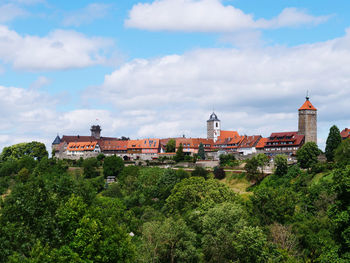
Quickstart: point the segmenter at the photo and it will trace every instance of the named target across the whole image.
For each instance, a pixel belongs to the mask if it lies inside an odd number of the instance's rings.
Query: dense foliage
[[[342,139],[340,133],[340,132],[337,126],[333,125],[330,129],[328,137],[326,143],[325,154],[328,162],[330,162],[334,160],[334,155],[335,151],[342,141]]]
[[[214,175],[203,168],[196,168],[192,173],[181,170],[145,167],[139,166],[124,166],[117,157],[94,158],[76,161],[62,161],[46,158],[34,158],[27,154],[21,157],[1,159],[0,165],[0,262],[152,262],[156,263],[175,262],[246,262],[350,262],[350,166],[347,158],[339,159],[340,153],[349,150],[349,142],[344,141],[335,152],[335,164],[320,163],[317,159],[312,159],[312,167],[306,170],[299,167],[309,167],[300,159],[297,165],[288,166],[285,157],[275,156],[276,173],[265,177],[261,176],[263,166],[269,162],[264,156],[258,155],[252,159],[253,172],[259,180],[246,191],[250,191],[242,196],[236,193],[224,183],[231,176],[227,171],[226,180],[220,181],[226,173],[221,167],[215,168]],[[107,186],[102,171],[105,176],[109,173],[116,176],[116,182]],[[242,173],[242,177],[251,175]]]

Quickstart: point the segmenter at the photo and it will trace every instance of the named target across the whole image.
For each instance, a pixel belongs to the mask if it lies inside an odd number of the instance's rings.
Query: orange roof
[[[250,148],[256,146],[261,138],[262,138],[261,135],[254,135],[252,136],[244,136],[244,138],[241,142],[239,146],[239,148]]]
[[[198,138],[178,138],[180,139],[176,139],[176,148],[178,148],[182,143],[183,147],[190,148],[198,148],[200,144],[201,143],[202,143],[204,147],[209,148],[205,146],[207,145],[211,145],[209,146],[210,148],[213,144],[213,140],[212,139]]]
[[[68,144],[67,149],[67,150],[72,151],[93,151],[95,148],[97,144],[97,141],[93,141],[95,142],[72,142]]]
[[[256,146],[257,150],[258,149],[264,148],[266,143],[268,139],[269,138],[261,138]]]
[[[305,102],[299,109],[300,110],[312,110],[317,111],[317,110],[311,103],[308,98],[307,98]]]
[[[139,140],[129,140],[128,143],[127,148],[130,149],[157,149],[159,146],[159,139],[143,139]]]

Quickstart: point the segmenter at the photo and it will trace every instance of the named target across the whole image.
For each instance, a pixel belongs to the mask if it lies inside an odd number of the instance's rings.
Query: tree
[[[338,128],[336,125],[333,125],[330,129],[328,137],[326,143],[325,154],[328,162],[330,162],[334,160],[334,157],[335,151],[340,144],[341,144],[342,140],[339,129]]]
[[[172,218],[166,218],[163,222],[155,221],[148,222],[143,225],[142,236],[142,241],[139,253],[140,261],[145,263],[154,262],[168,262],[172,263],[177,262],[198,262],[198,254],[194,245],[196,242],[196,236],[186,224],[183,219],[176,220]]]
[[[205,210],[213,206],[218,203],[227,202],[234,202],[237,198],[236,194],[227,187],[227,186],[216,180],[212,179],[205,180],[203,177],[191,177],[183,180],[175,185],[170,196],[166,200],[166,208],[172,213],[178,212],[182,213],[202,207]]]
[[[215,178],[219,180],[220,180],[224,179],[226,175],[225,174],[225,173],[224,169],[218,166],[214,167],[214,172],[213,170],[214,176]]]
[[[175,161],[178,162],[183,161],[184,159],[184,157],[183,146],[181,142],[176,152],[176,154],[174,158]]]
[[[107,178],[109,176],[118,176],[121,171],[123,170],[124,166],[124,162],[122,158],[115,156],[109,156],[104,159],[103,168],[103,173],[105,178]]]
[[[275,174],[279,176],[282,176],[287,174],[288,170],[288,166],[287,159],[285,155],[277,155],[276,157],[275,155],[274,162],[276,167]]]
[[[336,150],[335,149],[334,160],[341,165],[346,165],[350,163],[350,138],[343,140]]]
[[[48,157],[48,153],[46,149],[45,144],[39,142],[33,141],[34,142],[26,143],[21,143],[17,144],[7,147],[4,148],[0,156],[1,160],[5,161],[9,159],[13,159],[17,160],[25,156],[29,156],[40,161],[43,157]]]
[[[193,171],[192,170],[191,176],[196,177],[202,177],[206,179],[208,179],[208,174],[209,174],[207,170],[205,168],[198,166],[197,165]]]
[[[221,154],[219,157],[220,162],[220,166],[232,166],[230,167],[237,165],[237,162],[235,156],[232,154]]]
[[[264,166],[265,166],[269,163],[269,159],[265,154],[261,153],[255,156],[256,160],[257,158],[258,167],[259,167],[262,174],[263,174],[263,170]]]
[[[174,152],[175,152],[176,144],[176,140],[174,139],[169,139],[169,140],[166,145],[166,151],[167,153]]]
[[[297,152],[297,156],[298,164],[299,162],[301,168],[310,168],[310,167],[318,162],[318,157],[321,153],[321,150],[320,150],[315,142],[306,142]]]
[[[96,158],[88,158],[83,161],[83,169],[85,178],[93,178],[98,176],[99,174],[98,170],[97,172],[98,162]]]
[[[204,147],[202,143],[203,142],[201,142],[198,149],[198,156],[201,160],[205,160],[205,152]]]
[[[253,157],[252,158],[247,160],[246,162],[245,169],[247,173],[249,181],[250,180],[259,180],[259,173],[258,169],[259,163],[257,159],[258,158]]]

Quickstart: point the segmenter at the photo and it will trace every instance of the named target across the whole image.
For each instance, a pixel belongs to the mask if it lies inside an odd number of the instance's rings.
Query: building
[[[342,130],[340,134],[342,139],[344,140],[350,137],[350,129],[348,128],[344,128],[346,129]]]
[[[209,120],[207,120],[207,139],[212,139],[215,143],[220,134],[221,130],[221,126],[220,121],[215,113],[213,112],[210,116]]]
[[[266,154],[270,156],[274,156],[278,154],[284,154],[289,156],[293,156],[296,155],[296,151],[304,144],[305,140],[305,136],[300,134],[297,132],[279,132],[277,133],[273,133],[267,138],[265,146],[265,150]]]
[[[237,152],[237,149],[244,137],[245,136],[240,136],[237,131],[221,131],[221,133],[217,140],[214,144],[214,148],[218,150],[222,150],[230,152]]]
[[[85,157],[85,158],[90,157],[94,157],[101,152],[100,146],[99,145],[97,141],[93,141],[91,142],[71,142],[68,144],[66,152],[67,156]]]
[[[240,154],[244,155],[248,155],[257,153],[257,151],[256,147],[261,139],[262,139],[262,136],[260,135],[247,136],[245,135],[241,141],[237,148],[237,152]]]
[[[213,142],[213,140],[211,139],[199,138],[177,138],[176,141],[176,151],[180,146],[181,143],[183,147],[183,152],[188,155],[191,155],[199,153],[198,152],[199,147],[200,143],[202,143],[205,151],[208,152],[212,150]]]
[[[315,142],[317,145],[317,110],[311,103],[308,96],[307,95],[305,103],[299,108],[298,129],[298,133],[305,136],[305,143],[308,142]]]

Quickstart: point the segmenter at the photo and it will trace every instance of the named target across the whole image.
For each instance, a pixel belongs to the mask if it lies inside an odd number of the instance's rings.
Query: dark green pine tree
[[[334,155],[335,151],[342,141],[342,140],[339,129],[338,128],[336,125],[333,125],[330,129],[328,137],[326,143],[325,154],[328,162],[330,162],[334,160]]]
[[[200,143],[198,150],[198,155],[200,159],[205,160],[205,152],[204,147],[202,143]]]

